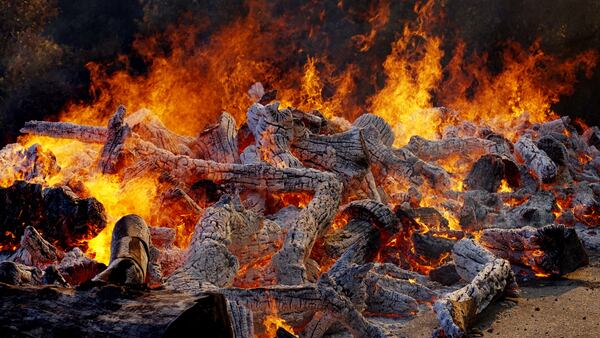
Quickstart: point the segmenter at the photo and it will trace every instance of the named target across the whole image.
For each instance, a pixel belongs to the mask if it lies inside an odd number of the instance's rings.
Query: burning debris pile
[[[565,117],[532,125],[526,118],[515,122],[510,138],[492,127],[458,119],[459,113],[445,108],[431,109],[425,113],[446,125],[435,140],[415,136],[403,147],[394,147],[394,129],[381,117],[365,113],[353,121],[281,106],[272,93],[264,93],[258,84],[251,89],[258,100],[247,111],[246,120],[239,126],[231,115],[223,112],[214,124],[194,137],[178,135],[167,128],[149,109],[128,114],[121,105],[105,127],[61,122],[30,121],[20,130],[25,134],[42,136],[51,147],[10,145],[0,152],[2,178],[0,220],[3,247],[0,280],[24,289],[2,289],[16,299],[38,291],[25,286],[56,285],[63,287],[78,286],[79,296],[64,288],[52,289],[68,309],[97,293],[118,298],[121,305],[113,309],[103,303],[81,308],[99,323],[70,329],[95,336],[107,331],[107,322],[118,322],[113,331],[127,336],[175,332],[185,326],[188,310],[204,305],[221,318],[212,323],[237,337],[272,336],[284,337],[294,333],[309,337],[348,334],[364,337],[394,337],[409,320],[433,309],[439,320],[441,335],[462,336],[479,313],[498,297],[517,293],[519,281],[563,275],[588,263],[585,247],[599,249],[591,227],[597,226],[600,195],[600,132],[597,127],[588,128]],[[155,188],[145,195],[112,197],[150,206],[131,216],[90,193],[85,182],[97,182],[108,187],[114,178],[123,190],[129,185]],[[53,151],[66,139],[79,141],[80,148],[71,148],[68,166],[60,166]],[[44,315],[32,310],[27,319],[11,321],[12,326],[25,332]],[[63,327],[55,317],[45,333],[57,335]],[[119,292],[101,289],[106,283],[129,286]],[[36,302],[47,305],[51,300],[42,295]],[[144,326],[143,320],[160,316],[154,323]],[[135,291],[142,284],[155,290]],[[132,320],[119,322],[129,312]],[[110,260],[102,253],[110,249]]]

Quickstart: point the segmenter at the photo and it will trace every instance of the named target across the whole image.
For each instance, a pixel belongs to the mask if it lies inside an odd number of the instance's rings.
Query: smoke
[[[270,48],[282,51],[284,57],[272,59],[278,69],[301,69],[310,56],[325,57],[335,70],[343,70],[350,64],[359,63],[353,79],[359,83],[353,99],[358,106],[384,84],[383,63],[407,21],[415,20],[414,3],[407,1],[372,2],[356,1],[271,1],[260,4],[234,0],[215,1],[161,0],[80,0],[0,0],[0,144],[14,141],[23,122],[33,119],[55,119],[67,102],[93,101],[95,92],[90,91],[90,74],[86,67],[89,62],[104,64],[109,71],[125,70],[134,75],[144,75],[152,61],[139,54],[140,46],[134,43],[154,36],[153,53],[168,55],[172,46],[164,32],[173,27],[195,27],[195,47],[209,41],[211,36],[238,19],[252,14],[261,18],[261,29],[266,32],[277,29],[273,23],[284,21],[287,34],[280,35]],[[446,14],[435,25],[436,32],[444,35],[444,62],[449,62],[459,39],[466,43],[465,58],[485,53],[489,56],[487,66],[493,71],[501,71],[503,43],[509,40],[528,46],[538,40],[544,51],[566,59],[586,50],[600,46],[600,2],[593,0],[558,0],[550,2],[531,0],[510,0],[488,1],[467,0],[463,1],[436,1],[435,6]],[[581,117],[591,124],[600,124],[600,70],[596,69],[590,78],[580,77],[573,94],[563,98],[554,108],[558,113]],[[334,87],[326,84],[322,92],[323,97],[330,95]],[[390,12],[378,12],[379,8],[387,4]],[[119,62],[125,56],[128,62]]]

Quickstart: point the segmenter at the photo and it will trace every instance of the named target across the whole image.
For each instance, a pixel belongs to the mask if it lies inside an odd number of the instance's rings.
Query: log
[[[190,329],[198,330],[198,323],[202,324],[201,329],[203,334],[212,337],[234,337],[232,327],[233,320],[228,314],[226,301],[222,296],[206,294],[191,295],[169,290],[158,290],[148,291],[111,285],[76,289],[57,287],[17,287],[0,284],[0,296],[3,300],[0,305],[0,332],[8,336],[29,336],[62,337],[68,336],[89,337],[178,337],[189,335]]]
[[[150,141],[158,147],[162,148],[176,154],[181,154],[191,156],[195,154],[192,150],[192,144],[194,140],[190,137],[178,135],[170,131],[157,116],[147,109],[142,109],[125,118],[125,122],[129,125],[132,131],[144,139]]]
[[[536,144],[538,148],[548,155],[549,158],[557,165],[566,165],[568,162],[568,155],[567,150],[563,143],[562,143],[550,135],[546,135],[538,140]]]
[[[353,127],[361,129],[364,129],[372,127],[377,131],[380,139],[384,146],[391,147],[393,144],[395,136],[391,127],[384,119],[376,115],[366,113],[359,116],[353,123]]]
[[[6,188],[0,188],[0,200],[4,202],[0,204],[0,243],[9,247],[17,246],[24,233],[27,224],[32,226],[43,235],[46,240],[60,249],[65,250],[79,245],[83,242],[94,237],[103,230],[106,225],[106,217],[104,207],[94,198],[80,199],[70,188],[63,186],[43,189],[41,184],[33,184],[22,181],[17,181],[12,185]]]
[[[212,160],[221,163],[240,163],[238,151],[236,123],[234,118],[228,112],[224,112],[220,115],[217,123],[208,127],[197,136],[189,145],[192,151],[191,157]],[[184,153],[170,152],[177,154],[188,155]]]
[[[36,144],[32,144],[29,148],[25,148],[19,144],[7,144],[4,148],[0,149],[0,187],[6,187],[11,185],[17,180],[23,180],[34,183],[42,183],[46,179],[59,173],[61,169],[56,160],[55,156],[51,151],[43,149],[42,145]]]
[[[473,137],[459,138],[447,138],[440,140],[427,140],[419,136],[412,136],[405,148],[424,161],[436,161],[460,154],[468,158],[475,159],[491,151],[496,144],[491,141]]]
[[[578,236],[574,229],[565,227],[561,225],[548,225],[541,228],[525,227],[517,229],[488,229],[483,232],[479,242],[497,256],[506,259],[516,265],[524,265],[530,268],[536,273],[543,275],[551,274],[556,275],[563,275],[588,264],[588,257]]]
[[[149,255],[150,233],[147,225],[141,217],[132,214],[123,217],[116,223],[112,233],[111,248],[111,256],[109,264],[106,270],[96,276],[93,280],[121,284],[143,284],[146,280],[146,275],[148,267]]]
[[[440,237],[432,236],[434,235],[430,232],[423,234],[416,232],[412,232],[411,239],[414,245],[415,252],[422,257],[433,259],[439,259],[445,254],[450,252],[456,242],[456,240]]]
[[[25,123],[23,128],[20,129],[20,133],[37,135],[50,137],[76,140],[81,142],[90,143],[103,144],[107,141],[108,135],[108,130],[106,127],[96,126],[88,126],[76,124],[68,122],[29,121]]]
[[[240,266],[239,261],[235,255],[229,250],[228,246],[231,242],[232,229],[246,226],[251,221],[240,205],[233,204],[230,197],[226,196],[217,203],[207,209],[201,219],[196,226],[183,266],[172,274],[167,281],[167,287],[176,290],[197,290],[202,283],[208,283],[218,286],[230,286]]]
[[[496,258],[480,246],[472,239],[464,239],[456,243],[453,253],[458,272],[462,278],[470,281],[467,285],[460,289],[445,295],[434,303],[433,307],[445,335],[449,337],[463,337],[466,333],[467,328],[472,324],[477,315],[487,307],[493,299],[504,292],[515,288],[514,276],[508,261]]]
[[[63,257],[63,253],[55,248],[52,244],[48,243],[39,233],[34,227],[27,226],[21,239],[20,243],[21,247],[6,260],[30,266],[34,266],[43,269],[50,264],[57,263]]]
[[[91,279],[106,269],[106,265],[89,258],[77,247],[66,253],[65,252],[64,257],[58,265],[57,269],[68,284],[72,285],[79,285]]]
[[[0,283],[4,283],[12,285],[37,285],[41,284],[42,280],[42,271],[36,267],[32,267],[18,263],[7,261],[3,262],[0,262]]]
[[[295,167],[302,167],[301,162],[289,151],[289,144],[293,138],[294,124],[292,112],[288,109],[278,110],[279,102],[275,102],[265,106],[259,103],[255,103],[247,110],[247,123],[256,141],[256,146],[261,159],[266,162],[280,168]]]
[[[108,130],[106,142],[101,151],[98,167],[103,174],[115,174],[124,164],[126,155],[124,151],[124,142],[131,133],[131,129],[128,124],[125,123],[125,106],[120,105],[115,113],[108,122]]]
[[[550,182],[557,176],[557,166],[552,160],[544,151],[539,149],[531,139],[523,135],[515,144],[515,151],[524,161],[526,166],[535,172],[539,179],[543,182]]]
[[[463,187],[467,190],[484,190],[490,192],[496,192],[500,186],[501,182],[504,177],[504,164],[500,156],[492,154],[487,154],[478,159],[472,167],[464,181]]]

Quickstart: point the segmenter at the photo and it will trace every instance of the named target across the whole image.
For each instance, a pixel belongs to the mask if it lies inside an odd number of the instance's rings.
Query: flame
[[[279,328],[282,328],[296,337],[298,337],[295,333],[294,329],[288,324],[285,320],[278,316],[278,310],[276,305],[274,301],[270,300],[269,305],[269,313],[266,314],[263,323],[265,330],[263,334],[256,336],[259,338],[266,338],[277,337],[276,333]]]
[[[137,214],[149,221],[152,211],[152,203],[155,197],[157,184],[156,177],[149,175],[125,181],[119,175],[104,175],[95,171],[95,160],[100,149],[100,145],[84,144],[76,141],[34,136],[27,136],[20,140],[27,146],[39,143],[52,150],[60,167],[64,168],[58,174],[48,178],[45,183],[49,186],[60,184],[68,184],[75,180],[81,185],[79,194],[83,197],[93,197],[103,204],[107,214],[108,225],[98,236],[87,242],[88,246],[87,253],[99,262],[108,263],[110,258],[110,243],[114,224],[120,217],[133,213]],[[86,158],[93,162],[86,163]]]
[[[405,24],[402,37],[393,43],[391,54],[387,57],[383,66],[387,77],[385,86],[371,98],[371,112],[382,117],[393,126],[396,137],[394,145],[399,146],[405,144],[412,135],[417,135],[431,139],[437,136],[436,131],[441,123],[441,119],[436,109],[425,109],[433,106],[432,97],[432,92],[442,79],[442,67],[440,61],[444,54],[440,47],[442,39],[438,37],[430,36],[425,30],[425,25],[432,15],[433,2],[429,2],[424,5],[416,4],[414,9],[418,16],[416,25]],[[419,40],[423,40],[423,44],[417,44]]]
[[[383,29],[388,22],[390,17],[390,4],[388,0],[384,0],[376,5],[372,2],[369,11],[369,16],[368,21],[371,25],[371,29],[368,34],[358,34],[352,37],[356,47],[359,51],[364,52],[368,51],[373,44],[379,31]]]
[[[500,187],[499,187],[497,192],[501,193],[505,192],[508,193],[512,192],[512,188],[509,186],[507,181],[505,180],[507,179],[502,179]]]
[[[598,60],[597,52],[588,51],[566,60],[544,53],[538,41],[527,47],[508,41],[502,55],[502,69],[490,72],[488,55],[468,54],[466,43],[458,42],[451,55],[445,55],[442,45],[444,37],[434,32],[433,27],[443,16],[433,0],[415,4],[416,21],[405,23],[382,66],[385,76],[383,83],[370,79],[362,79],[359,65],[348,62],[338,68],[332,64],[332,55],[320,55],[294,45],[294,34],[305,34],[315,40],[322,38],[321,27],[325,12],[319,13],[319,22],[309,27],[289,25],[286,20],[265,17],[267,2],[248,3],[248,14],[217,30],[206,39],[197,39],[206,28],[174,25],[155,36],[137,39],[133,47],[148,66],[148,72],[136,76],[127,57],[120,57],[112,64],[89,63],[92,102],[71,102],[61,114],[60,120],[90,125],[105,125],[117,104],[123,104],[132,112],[145,107],[155,113],[168,129],[182,135],[194,136],[224,110],[232,114],[240,125],[244,122],[246,109],[254,100],[246,94],[249,87],[259,81],[268,89],[276,89],[283,106],[292,106],[307,111],[316,109],[328,118],[355,117],[366,110],[382,117],[391,124],[395,133],[395,146],[405,145],[411,136],[418,135],[428,139],[440,139],[445,128],[463,122],[487,125],[514,141],[518,125],[545,122],[557,117],[551,108],[561,96],[570,94],[580,72],[589,77]],[[106,208],[110,226],[88,243],[90,255],[103,262],[108,262],[112,225],[122,216],[135,212],[149,221],[154,211],[158,184],[152,175],[125,181],[121,175],[100,175],[94,169],[101,146],[41,137],[23,137],[20,141],[24,145],[41,144],[56,155],[61,172],[44,180],[46,185],[79,183],[84,194],[98,199]],[[463,180],[478,154],[456,154],[435,162],[450,173],[451,191],[437,191],[426,184],[417,188],[406,182],[384,182],[383,186],[391,198],[390,204],[394,206],[408,203],[412,206],[435,207],[447,219],[451,230],[462,230],[454,209],[445,202],[459,202],[461,197],[449,198],[450,194],[463,191]],[[426,232],[436,230],[420,222],[420,227],[387,239],[384,248],[418,271],[427,272],[447,259],[447,254],[434,262],[421,261],[415,255],[410,238],[413,231]],[[391,1],[381,0],[366,13],[370,31],[352,36],[351,42],[361,55],[366,55],[390,21]],[[272,195],[278,206],[293,205],[305,207],[313,196],[303,193]],[[180,223],[177,227],[178,244],[186,246],[193,230]],[[356,102],[358,89],[370,86],[377,87],[366,102]],[[410,188],[418,189],[422,197],[400,201],[400,193]],[[347,223],[347,219],[337,216],[332,229],[337,231]],[[583,164],[590,162],[590,154],[577,154],[579,161]],[[507,182],[503,180],[498,192],[512,192]],[[244,267],[242,272],[256,265],[262,266],[266,262],[262,259]],[[509,199],[504,202],[514,207],[525,200]],[[558,200],[561,212],[573,206]],[[0,185],[11,184],[3,172]],[[336,8],[345,11],[341,0]],[[376,70],[378,65],[368,64],[369,69]],[[448,111],[433,107],[447,105]],[[164,39],[169,47],[165,53]]]

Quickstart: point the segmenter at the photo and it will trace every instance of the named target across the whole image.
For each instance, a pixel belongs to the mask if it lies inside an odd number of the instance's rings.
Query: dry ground
[[[600,337],[600,257],[591,257],[589,266],[580,269],[557,280],[544,280],[531,285],[521,285],[521,298],[503,299],[492,304],[480,315],[478,322],[469,333],[469,337],[513,337],[517,338],[558,337]],[[433,314],[428,314],[411,321],[403,331],[407,337],[431,337],[432,329],[438,324]]]

